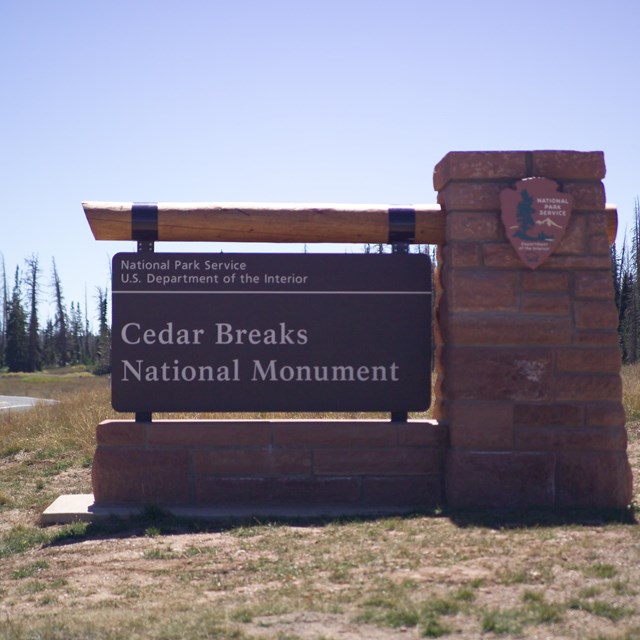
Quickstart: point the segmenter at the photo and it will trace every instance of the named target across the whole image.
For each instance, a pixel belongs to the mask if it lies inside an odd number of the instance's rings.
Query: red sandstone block
[[[406,423],[398,424],[398,443],[400,447],[432,447],[438,449],[442,449],[448,447],[448,426],[444,424],[440,424],[435,420],[410,420]]]
[[[632,475],[626,454],[622,452],[605,452],[591,453],[581,452],[579,453],[563,453],[558,456],[556,481],[558,498],[558,506],[580,508],[624,508],[630,504],[632,496]]]
[[[522,311],[529,314],[568,316],[570,311],[570,300],[568,294],[555,294],[536,293],[532,294],[522,294]]]
[[[519,428],[515,430],[516,449],[523,451],[626,451],[626,430],[622,427],[609,428],[595,427],[586,428],[541,426],[543,427],[535,427]]]
[[[429,448],[406,447],[402,448],[367,450],[319,449],[314,452],[314,470],[317,475],[347,476],[374,475],[420,475],[438,472],[442,464],[441,452],[435,449]]]
[[[613,297],[609,300],[590,300],[576,301],[574,305],[575,325],[577,329],[613,329],[618,327],[618,314]]]
[[[435,166],[433,178],[434,188],[438,192],[451,180],[514,179],[526,177],[526,153],[519,151],[495,151],[493,152],[450,152]]]
[[[583,214],[587,220],[588,224],[588,230],[589,234],[594,235],[602,234],[607,235],[608,233],[608,223],[609,225],[607,214],[603,211],[599,211],[597,212],[591,212]]]
[[[451,347],[447,349],[446,360],[447,367],[446,388],[447,397],[451,400],[486,400],[541,401],[551,399],[553,394],[552,352],[548,349],[490,348],[479,348]]]
[[[446,279],[447,299],[451,309],[455,312],[462,311],[517,311],[517,300],[516,296],[517,282],[517,273],[513,271],[483,270],[450,270]]]
[[[611,268],[610,257],[601,255],[586,255],[582,256],[570,255],[557,255],[553,254],[538,268],[544,271],[551,270],[606,270]]]
[[[493,212],[461,212],[455,211],[448,214],[446,218],[446,234],[448,243],[452,243],[457,241],[470,242],[503,241],[503,229],[497,213]]]
[[[269,447],[261,449],[241,448],[207,449],[198,449],[191,451],[194,473],[200,475],[247,476],[266,476],[282,474],[309,474],[311,470],[311,452],[303,450],[282,449]]]
[[[582,404],[560,403],[546,404],[520,403],[515,405],[513,416],[514,426],[521,428],[546,427],[546,426],[561,427],[578,427],[584,425],[584,410]]]
[[[610,270],[608,271],[596,271],[576,272],[574,275],[574,295],[578,298],[598,298],[610,300],[614,298],[613,276]]]
[[[555,387],[556,391],[556,399],[560,401],[616,401],[621,398],[622,388],[620,375],[610,374],[565,374],[556,376]]]
[[[587,425],[592,426],[601,426],[605,427],[612,426],[624,426],[626,421],[625,411],[622,402],[618,401],[590,403],[586,406]]]
[[[521,285],[522,291],[529,292],[541,292],[553,293],[551,292],[563,293],[567,292],[569,287],[569,274],[565,272],[539,271],[532,271],[528,270],[521,273]]]
[[[267,482],[266,478],[224,477],[206,477],[202,476],[196,478],[194,487],[195,503],[200,506],[231,506],[258,505],[263,506],[268,505],[268,499],[266,486]]]
[[[427,476],[377,477],[363,477],[362,482],[362,502],[365,507],[402,507],[431,508],[443,505],[444,501],[443,483],[441,474],[432,474]]]
[[[599,234],[597,235],[593,235],[588,238],[587,249],[590,255],[604,255],[609,256],[610,248],[610,244],[608,236],[605,234]]]
[[[307,421],[282,421],[273,424],[273,440],[274,446],[316,448],[326,447],[355,448],[384,448],[396,446],[398,441],[397,424],[382,420],[358,421],[311,420]]]
[[[98,445],[121,446],[135,446],[143,445],[145,441],[145,429],[146,423],[142,423],[129,420],[106,420],[97,425],[96,430],[96,441]]]
[[[136,449],[120,447],[108,448],[98,446],[95,452],[92,469],[93,492],[96,504],[126,504],[153,505],[184,504],[189,502],[189,471],[187,453],[183,450],[172,451],[153,449]]]
[[[601,211],[605,209],[606,203],[605,189],[601,182],[564,182],[563,187],[563,191],[573,196],[573,207],[574,211]]]
[[[602,180],[606,172],[603,152],[599,151],[591,152],[565,151],[533,151],[532,156],[532,167],[534,175],[553,179],[566,180],[570,179],[579,180]]]
[[[581,348],[573,348],[559,349],[556,353],[556,371],[561,372],[590,373],[612,373],[616,374],[620,372],[621,362],[621,357],[619,348],[615,347],[595,348],[583,347]]]
[[[500,269],[509,269],[518,270],[522,269],[523,264],[510,243],[505,242],[499,243],[487,243],[482,245],[482,251],[483,263],[485,267]]]
[[[448,320],[447,327],[445,333],[447,343],[462,345],[472,345],[485,346],[492,345],[501,346],[512,345],[533,346],[562,345],[571,343],[572,331],[570,319],[561,317],[546,318],[516,314],[510,316],[474,313],[453,315]]]
[[[198,420],[172,421],[159,421],[151,423],[148,427],[147,434],[149,445],[168,446],[267,446],[271,443],[270,426],[268,421],[259,422],[253,421]]]
[[[553,506],[554,500],[555,453],[505,453],[467,452],[452,450],[448,459],[445,477],[445,486],[448,504],[454,508],[483,507],[516,508]]]
[[[481,263],[481,244],[473,242],[458,242],[448,244],[443,247],[442,257],[450,266],[458,268],[471,267],[478,267]]]
[[[500,192],[510,187],[510,183],[478,182],[461,183],[453,182],[438,193],[438,202],[447,212],[462,211],[500,211]]]
[[[581,255],[585,253],[586,249],[586,245],[587,231],[586,233],[587,221],[581,214],[574,213],[572,216],[563,236],[554,251],[554,255]]]
[[[451,448],[460,449],[492,451],[513,449],[513,402],[497,401],[492,402],[480,401],[468,401],[452,400],[449,409],[449,427]]]
[[[297,504],[305,506],[314,505],[314,506],[323,505],[331,506],[352,505],[358,504],[361,500],[362,491],[360,478],[354,477],[296,478],[290,477],[275,477],[267,480],[267,497],[268,503],[277,504]]]
[[[619,347],[619,336],[616,330],[612,328],[607,330],[581,330],[575,332],[574,340],[574,344],[578,345]]]

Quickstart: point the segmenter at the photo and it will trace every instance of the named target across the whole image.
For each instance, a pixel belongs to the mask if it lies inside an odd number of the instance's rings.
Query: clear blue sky
[[[51,256],[56,259],[67,303],[77,301],[95,307],[95,287],[109,285],[109,259],[115,252],[134,250],[134,243],[100,243],[93,239],[80,204],[84,200],[137,201],[233,201],[390,203],[395,205],[436,202],[431,180],[434,165],[450,150],[557,149],[605,151],[607,200],[618,205],[623,229],[630,221],[636,196],[640,193],[640,51],[637,43],[640,3],[636,0],[535,0],[217,0],[0,0],[0,248],[12,283],[14,268],[35,252],[43,268],[43,296],[49,296]],[[158,242],[156,250],[222,250],[223,245],[172,245]]]

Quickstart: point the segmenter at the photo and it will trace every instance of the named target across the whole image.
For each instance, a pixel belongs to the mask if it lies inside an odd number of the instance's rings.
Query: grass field
[[[219,525],[178,521],[150,508],[140,519],[41,528],[38,524],[39,513],[59,494],[91,492],[90,471],[97,422],[116,415],[110,410],[108,380],[75,369],[30,375],[0,374],[0,394],[34,396],[61,400],[56,406],[40,406],[27,413],[0,414],[0,637],[18,640],[107,639],[202,639],[206,638],[304,640],[446,637],[467,639],[500,637],[569,638],[584,640],[640,640],[640,528],[635,522],[637,508],[615,513],[436,513],[397,518],[303,522],[248,522]],[[636,479],[640,476],[640,367],[627,367],[624,374],[630,457]]]

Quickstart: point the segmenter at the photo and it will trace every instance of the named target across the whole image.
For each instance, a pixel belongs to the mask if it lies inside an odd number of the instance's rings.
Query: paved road
[[[9,410],[18,411],[31,409],[37,403],[53,404],[57,401],[30,397],[12,396],[4,396],[0,395],[0,412]]]

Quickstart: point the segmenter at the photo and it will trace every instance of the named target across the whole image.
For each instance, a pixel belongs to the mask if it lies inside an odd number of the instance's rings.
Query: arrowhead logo
[[[521,180],[517,182],[514,189],[505,189],[500,193],[502,221],[508,238],[523,263],[531,269],[535,269],[551,255],[564,235],[570,219],[573,203],[572,195],[559,192],[558,184],[550,179],[534,177]]]

